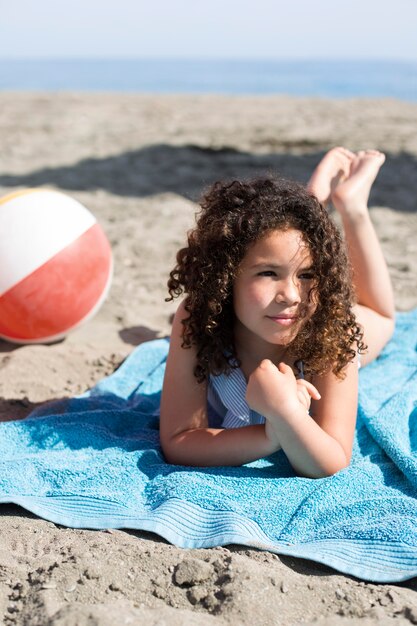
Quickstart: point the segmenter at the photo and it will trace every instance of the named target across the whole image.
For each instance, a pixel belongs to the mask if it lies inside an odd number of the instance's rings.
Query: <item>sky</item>
[[[295,59],[315,58],[330,59],[397,59],[417,61],[417,0],[350,0],[343,2],[335,0],[177,0],[54,0],[0,0],[0,59],[21,58],[166,58]]]

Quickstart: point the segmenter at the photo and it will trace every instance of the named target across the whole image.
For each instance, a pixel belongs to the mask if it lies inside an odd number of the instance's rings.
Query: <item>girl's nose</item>
[[[301,301],[300,291],[298,282],[291,279],[280,282],[279,286],[277,291],[275,301],[285,303],[289,305],[299,304]]]

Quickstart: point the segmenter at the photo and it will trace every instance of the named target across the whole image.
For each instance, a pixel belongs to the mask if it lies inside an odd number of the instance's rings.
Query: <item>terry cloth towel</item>
[[[168,345],[167,340],[158,340],[143,344],[132,353],[119,370],[82,396],[47,406],[23,421],[0,424],[0,502],[15,503],[44,518],[63,525],[81,528],[135,528],[153,532],[183,548],[210,547],[233,543],[246,545],[316,561],[365,580],[384,582],[402,581],[417,575],[417,312],[398,314],[395,335],[380,357],[360,372],[360,398],[357,428],[351,465],[333,476],[321,479],[311,479],[296,477],[283,451],[241,467],[197,468],[170,465],[165,462],[159,445],[158,412],[163,374]]]

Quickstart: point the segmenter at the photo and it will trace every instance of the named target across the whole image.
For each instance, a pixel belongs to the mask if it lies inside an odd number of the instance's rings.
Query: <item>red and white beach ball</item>
[[[0,337],[16,343],[45,343],[60,339],[96,313],[104,300],[110,286],[112,274],[112,254],[108,240],[95,218],[82,204],[60,192],[43,189],[31,189],[11,194],[0,199]]]

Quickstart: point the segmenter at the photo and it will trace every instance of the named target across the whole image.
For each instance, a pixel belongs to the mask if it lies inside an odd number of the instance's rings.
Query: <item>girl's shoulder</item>
[[[178,305],[175,313],[173,317],[173,328],[174,330],[174,325],[182,322],[182,320],[186,319],[189,315],[186,309],[186,302],[185,297]]]
[[[166,442],[177,433],[194,428],[207,426],[207,384],[198,382],[194,374],[197,358],[195,346],[183,347],[183,326],[182,322],[187,316],[183,301],[181,302],[174,317],[162,391],[160,411],[160,425],[161,441]]]
[[[170,344],[167,363],[167,367],[170,361],[175,360],[178,366],[180,366],[184,363],[194,364],[191,366],[194,368],[196,361],[196,351],[195,346],[185,347],[183,338],[184,330],[184,320],[188,318],[189,315],[185,307],[185,300],[181,300],[173,317],[170,338]]]

